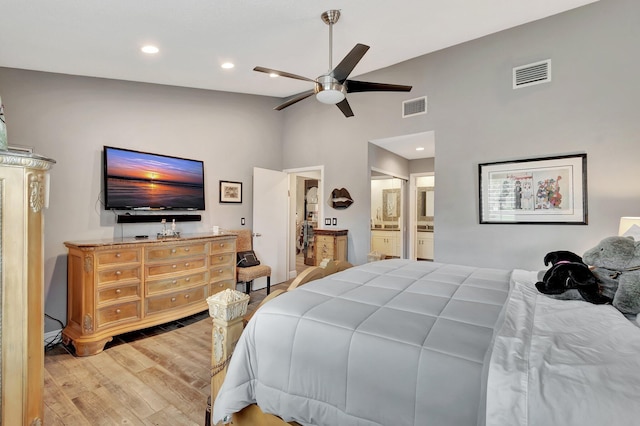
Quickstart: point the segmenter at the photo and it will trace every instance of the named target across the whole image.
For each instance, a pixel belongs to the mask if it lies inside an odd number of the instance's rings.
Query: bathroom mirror
[[[433,221],[434,211],[434,187],[419,187],[417,197],[417,221]]]

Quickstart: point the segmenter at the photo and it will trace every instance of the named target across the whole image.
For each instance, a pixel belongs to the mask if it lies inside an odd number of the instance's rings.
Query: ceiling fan
[[[281,110],[315,94],[318,101],[328,104],[335,104],[347,118],[354,115],[352,110],[346,98],[346,93],[381,91],[409,92],[413,86],[358,81],[348,79],[349,75],[370,47],[359,43],[348,53],[336,67],[332,69],[332,54],[333,26],[340,18],[340,10],[329,10],[321,14],[322,21],[329,25],[329,71],[313,80],[309,78],[290,73],[258,66],[253,69],[259,72],[306,81],[314,83],[314,89],[302,93],[288,100],[284,103],[274,108],[276,110]]]

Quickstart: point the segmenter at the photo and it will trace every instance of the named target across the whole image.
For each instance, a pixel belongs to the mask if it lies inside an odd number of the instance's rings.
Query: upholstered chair
[[[260,265],[248,267],[237,267],[237,282],[245,284],[245,293],[250,294],[252,284],[255,278],[266,277],[267,279],[267,294],[270,294],[270,289],[271,267],[261,263]],[[253,250],[252,241],[252,231],[247,229],[240,230],[231,230],[230,232],[237,234],[236,248],[237,252]]]

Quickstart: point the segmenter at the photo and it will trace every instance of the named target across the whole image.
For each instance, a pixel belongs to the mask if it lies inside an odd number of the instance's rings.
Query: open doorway
[[[405,199],[405,180],[373,169],[371,175],[371,251],[383,258],[404,258],[406,253],[404,249],[406,216]]]
[[[324,189],[323,185],[324,171],[324,166],[314,166],[310,167],[284,170],[289,176],[290,209],[289,220],[289,279],[294,278],[308,267],[315,265],[314,252],[314,230],[318,227],[323,215],[323,197]]]
[[[409,226],[410,230],[409,234],[410,258],[416,260],[434,260],[434,233],[435,229],[434,225],[435,213],[435,176],[433,172],[427,172],[425,173],[415,173],[410,175],[410,219]]]
[[[402,193],[407,199],[402,201],[406,211],[404,218],[404,257],[412,259],[423,258],[430,261],[434,257],[433,248],[433,234],[435,218],[435,213],[427,215],[425,210],[427,205],[426,200],[433,201],[435,184],[420,182],[416,185],[416,179],[426,175],[435,180],[435,131],[426,131],[418,133],[370,140],[369,155],[369,163],[374,177],[373,170],[377,167],[383,167],[394,171],[389,175],[406,176],[406,191]],[[418,200],[419,196],[422,203],[423,210],[418,211]],[[372,224],[376,212],[372,211]],[[431,189],[422,189],[419,194],[418,187]],[[394,158],[385,153],[395,154]],[[429,203],[430,208],[435,204]],[[372,225],[372,234],[375,229]],[[372,188],[372,200],[374,195]]]

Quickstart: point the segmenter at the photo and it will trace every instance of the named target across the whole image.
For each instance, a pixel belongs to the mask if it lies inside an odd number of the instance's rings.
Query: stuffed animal
[[[580,256],[569,251],[556,251],[548,253],[544,259],[545,265],[552,265],[550,269],[545,272],[543,277],[535,285],[540,292],[555,298],[567,300],[584,300],[596,304],[600,304],[611,303],[613,297],[608,297],[602,294],[601,289],[595,276],[587,265]]]
[[[592,272],[598,280],[601,287],[605,289],[615,289],[612,305],[625,314],[640,314],[640,241],[636,242],[632,237],[613,236],[604,239],[595,247],[585,252],[583,258],[585,263],[592,266]]]

